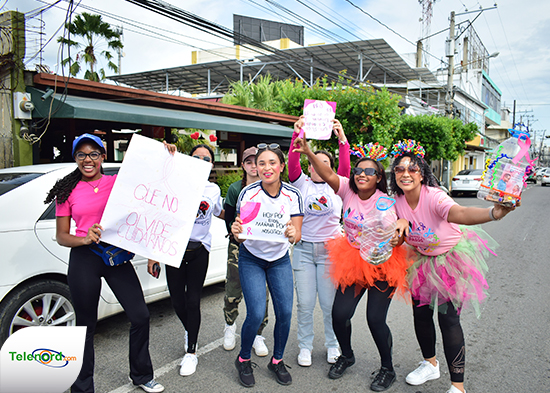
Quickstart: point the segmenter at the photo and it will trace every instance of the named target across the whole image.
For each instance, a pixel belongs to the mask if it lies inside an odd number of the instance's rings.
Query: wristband
[[[501,218],[497,218],[499,219],[495,218],[495,217],[493,213],[494,209],[494,207],[491,207],[489,211],[489,215],[491,220],[493,221],[497,221],[503,219]]]

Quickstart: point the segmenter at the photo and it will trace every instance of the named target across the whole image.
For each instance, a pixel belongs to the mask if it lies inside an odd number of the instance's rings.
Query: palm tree
[[[116,50],[122,49],[121,33],[112,29],[110,25],[102,20],[100,15],[94,15],[84,12],[80,15],[77,15],[72,23],[66,23],[66,28],[70,34],[69,39],[62,36],[58,37],[58,42],[78,49],[75,60],[70,56],[61,61],[63,66],[70,64],[69,73],[76,77],[81,70],[82,59],[87,66],[84,78],[93,81],[105,80],[105,72],[103,68],[96,70],[96,66],[98,62],[96,55],[96,50],[102,41],[106,41],[107,47]],[[116,73],[119,67],[110,60],[114,57],[108,50],[104,50],[99,53],[108,61],[107,66]],[[82,43],[72,40],[72,37],[80,37],[85,42]]]
[[[270,73],[259,77],[256,83],[243,82],[239,81],[230,83],[229,92],[223,97],[222,102],[229,104],[265,110],[273,110],[274,103],[279,97],[279,82],[273,82]]]

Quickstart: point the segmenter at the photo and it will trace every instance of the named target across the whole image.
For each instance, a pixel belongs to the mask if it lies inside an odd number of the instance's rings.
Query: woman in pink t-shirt
[[[419,367],[406,377],[406,382],[412,385],[420,385],[427,381],[440,378],[439,365],[435,355],[435,328],[433,320],[433,309],[437,309],[440,329],[442,333],[444,349],[452,384],[448,393],[464,392],[465,343],[459,315],[466,302],[470,302],[479,313],[479,303],[484,299],[487,283],[484,276],[487,270],[486,259],[497,243],[479,227],[467,227],[462,225],[473,225],[501,219],[513,209],[496,204],[490,208],[464,207],[457,204],[437,186],[437,182],[424,158],[424,148],[412,140],[405,140],[394,145],[393,154],[395,158],[391,168],[391,190],[395,194],[397,215],[409,221],[409,228],[405,230],[406,241],[410,246],[415,261],[409,270],[407,278],[412,296],[415,332],[424,357]]]
[[[153,379],[153,369],[149,352],[149,312],[143,296],[142,288],[134,268],[130,262],[114,266],[107,266],[103,259],[92,250],[95,244],[100,243],[102,227],[99,223],[117,176],[108,176],[103,174],[102,164],[105,157],[105,148],[100,138],[90,134],[83,134],[74,140],[72,153],[78,167],[71,173],[57,182],[49,192],[45,204],[56,199],[56,239],[60,245],[71,248],[67,278],[73,304],[75,308],[77,325],[87,327],[82,365],[79,375],[71,388],[71,392],[94,392],[94,336],[97,319],[97,310],[102,282],[101,278],[105,279],[125,311],[131,323],[129,343],[130,378],[133,383],[149,393],[162,392],[165,388]],[[76,235],[70,233],[71,219],[76,222]],[[171,153],[175,153],[175,145],[166,145]]]
[[[406,289],[406,271],[408,264],[405,258],[405,250],[401,247],[394,248],[391,257],[382,264],[374,265],[364,260],[360,253],[361,234],[368,227],[374,224],[365,218],[375,208],[379,198],[387,198],[387,182],[384,168],[377,159],[385,158],[385,149],[380,153],[373,144],[369,149],[360,149],[366,155],[357,160],[350,179],[338,175],[316,155],[310,150],[304,138],[296,138],[296,145],[301,146],[294,150],[307,155],[309,161],[319,176],[342,198],[344,215],[343,219],[345,234],[327,242],[328,257],[331,261],[331,277],[338,288],[335,297],[332,309],[333,328],[343,353],[331,367],[328,376],[332,379],[340,378],[348,367],[356,363],[351,344],[351,320],[358,304],[364,294],[368,291],[367,310],[367,322],[381,358],[381,366],[370,387],[373,391],[383,391],[389,389],[396,379],[392,358],[392,336],[386,319],[392,296],[396,291],[402,294]],[[392,206],[391,211],[396,212]]]

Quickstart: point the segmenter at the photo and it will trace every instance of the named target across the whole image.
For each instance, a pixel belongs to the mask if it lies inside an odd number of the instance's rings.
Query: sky
[[[489,54],[499,52],[498,57],[490,59],[489,76],[502,92],[501,105],[511,108],[516,99],[516,123],[521,119],[529,126],[538,145],[543,134],[550,135],[550,47],[546,38],[550,36],[550,2],[546,0],[500,0],[495,8],[495,1],[480,0],[435,0],[431,25],[432,34],[448,28],[451,11],[455,11],[457,23],[476,18],[473,25]],[[293,15],[298,15],[323,27],[341,39],[329,39],[305,27],[305,44],[333,43],[348,40],[383,38],[400,54],[415,52],[415,43],[422,35],[422,8],[418,0],[396,0],[392,2],[377,0],[171,0],[167,2],[226,28],[233,27],[233,13],[285,23],[304,25]],[[223,40],[157,14],[124,0],[75,0],[76,12],[100,13],[105,21],[114,26],[122,26],[124,49],[121,68],[123,74],[191,64],[191,51],[196,50],[213,49],[233,45],[230,41]],[[31,59],[42,45],[51,39],[44,49],[41,61],[59,74],[59,45],[56,41],[64,30],[57,31],[64,23],[69,2],[64,0],[33,18],[34,11],[54,2],[54,0],[0,0],[3,10],[17,10],[27,15],[27,69],[34,69],[40,58]],[[432,71],[442,66],[440,59],[445,59],[445,40],[448,36],[448,30],[430,38],[430,67]],[[488,9],[478,16],[478,9]]]

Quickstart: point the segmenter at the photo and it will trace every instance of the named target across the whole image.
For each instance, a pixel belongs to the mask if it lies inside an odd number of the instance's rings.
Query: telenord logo
[[[35,349],[32,353],[25,353],[27,352],[19,353],[14,351],[9,353],[11,356],[11,361],[15,361],[19,362],[24,361],[35,361],[47,367],[60,368],[67,366],[70,361],[76,361],[78,357],[74,356],[66,356],[62,353],[54,350],[44,348]]]
[[[79,373],[82,365],[86,328],[78,326],[50,327],[40,326],[42,327],[29,327],[19,330],[10,336],[3,345],[0,351],[0,392],[21,393],[25,392],[56,393],[65,391],[72,385]]]

